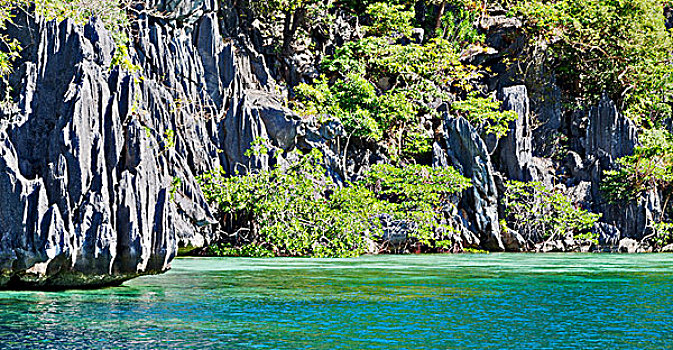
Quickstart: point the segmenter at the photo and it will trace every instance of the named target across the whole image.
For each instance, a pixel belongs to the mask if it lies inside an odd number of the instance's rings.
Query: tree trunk
[[[284,22],[283,37],[282,54],[285,55],[288,51],[294,36],[291,29],[294,15],[289,11],[284,11],[285,17]]]
[[[442,24],[442,18],[444,14],[446,7],[446,1],[443,1],[439,7],[437,14],[437,17],[435,25],[435,31],[436,33],[438,29],[439,30]]]
[[[283,36],[283,46],[282,51],[283,55],[289,56],[291,44],[293,43],[297,30],[305,15],[306,9],[302,7],[295,10],[293,14],[288,11],[285,12],[285,18]]]
[[[427,8],[424,0],[420,0],[415,2],[415,18],[418,26],[425,28],[426,16],[426,12]]]

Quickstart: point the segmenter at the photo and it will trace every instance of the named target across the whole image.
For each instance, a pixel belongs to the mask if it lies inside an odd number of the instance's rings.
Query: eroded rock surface
[[[51,288],[113,284],[138,275],[166,271],[179,247],[202,246],[212,239],[212,233],[201,228],[214,220],[194,176],[221,166],[228,171],[268,166],[266,157],[250,159],[243,154],[256,136],[267,136],[276,147],[283,149],[294,147],[298,124],[276,95],[267,70],[252,49],[234,40],[224,40],[217,19],[217,3],[209,1],[185,1],[153,4],[170,14],[167,21],[159,21],[141,15],[137,23],[137,38],[130,54],[139,71],[135,72],[110,67],[116,48],[109,32],[95,19],[83,27],[69,20],[60,23],[25,17],[17,18],[17,26],[9,29],[11,35],[20,39],[25,49],[19,67],[11,78],[20,88],[15,94],[16,107],[3,111],[0,123],[0,287]],[[171,18],[179,18],[192,26],[172,26]]]
[[[460,207],[465,210],[470,222],[469,229],[477,234],[485,248],[492,250],[504,250],[504,245],[501,238],[498,217],[498,195],[496,185],[493,176],[494,170],[485,144],[477,132],[466,119],[459,117],[455,118],[445,113],[444,120],[443,149],[436,149],[435,158],[440,159],[448,159],[450,164],[456,168],[464,176],[472,180],[472,186],[464,192]],[[447,160],[437,160],[435,164],[441,164]]]

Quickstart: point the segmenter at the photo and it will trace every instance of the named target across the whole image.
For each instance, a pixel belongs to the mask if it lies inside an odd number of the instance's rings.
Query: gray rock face
[[[202,246],[213,238],[200,228],[214,220],[194,176],[220,166],[229,171],[240,168],[269,166],[266,157],[250,159],[243,154],[251,141],[258,136],[268,137],[273,145],[281,149],[295,147],[298,123],[275,96],[268,72],[252,50],[222,38],[216,19],[217,3],[212,1],[179,1],[153,4],[169,13],[167,18],[195,25],[178,28],[171,21],[161,24],[142,16],[138,22],[138,38],[130,55],[141,68],[138,74],[109,68],[116,48],[111,36],[97,20],[81,27],[69,20],[59,23],[18,18],[19,26],[9,29],[11,35],[20,39],[24,48],[23,60],[11,79],[18,82],[15,113],[0,115],[0,281],[0,287],[55,288],[114,284],[135,276],[166,271],[180,246]]]
[[[614,102],[610,100],[607,96],[603,96],[602,100],[594,107],[589,112],[587,133],[585,141],[585,147],[587,158],[600,162],[600,167],[605,170],[613,166],[618,158],[632,154],[637,144],[637,127],[631,120],[623,116],[618,112]]]
[[[629,238],[625,238],[619,241],[618,251],[624,253],[635,253],[639,250],[639,245],[637,241],[633,239]]]
[[[592,229],[592,233],[596,234],[598,237],[600,245],[606,247],[618,247],[621,234],[618,228],[613,225],[608,224],[603,222],[597,222]]]
[[[499,162],[500,169],[510,180],[527,181],[531,181],[531,173],[529,169],[529,165],[532,160],[532,147],[531,126],[529,112],[529,100],[527,90],[524,85],[519,85],[510,87],[503,88],[499,97],[503,104],[503,109],[517,112],[518,118],[514,121],[510,122],[510,130],[508,134],[499,141],[499,146],[496,152]]]
[[[600,190],[600,185],[603,178],[604,171],[614,169],[617,165],[616,161],[622,157],[633,154],[635,148],[638,144],[636,125],[629,119],[623,116],[618,112],[614,103],[604,96],[597,106],[590,110],[588,116],[588,124],[585,141],[586,158],[588,163],[592,164],[591,171],[592,193],[597,211],[603,213],[602,221],[615,225],[621,233],[622,237],[641,239],[647,234],[648,227],[661,216],[661,203],[660,196],[654,192],[650,192],[632,203],[622,204],[608,204]]]
[[[481,241],[483,247],[490,250],[504,250],[504,245],[502,241],[498,219],[498,197],[496,185],[493,176],[493,167],[486,146],[475,129],[462,117],[454,118],[445,113],[444,117],[443,144],[441,148],[435,147],[435,163],[440,164],[449,162],[464,176],[472,180],[472,187],[465,191],[460,206],[466,211],[470,222],[469,229],[477,234]]]
[[[503,242],[507,251],[520,252],[526,250],[526,242],[522,235],[518,232],[514,230],[508,229],[502,229],[502,236]]]

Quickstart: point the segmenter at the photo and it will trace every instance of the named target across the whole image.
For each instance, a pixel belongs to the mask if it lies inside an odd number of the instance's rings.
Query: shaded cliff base
[[[69,18],[58,23],[21,11],[5,32],[24,47],[8,80],[14,101],[0,110],[0,287],[25,288],[58,288],[114,285],[136,276],[166,271],[181,247],[203,247],[222,242],[224,235],[232,234],[213,204],[207,201],[196,177],[218,167],[230,175],[271,168],[292,150],[321,150],[329,175],[342,184],[366,173],[372,165],[390,160],[380,145],[364,140],[352,140],[350,150],[343,150],[342,124],[318,122],[319,118],[298,115],[287,107],[288,87],[314,80],[326,53],[363,36],[358,16],[335,9],[334,20],[321,34],[308,31],[319,50],[295,42],[280,56],[267,44],[265,17],[250,24],[251,12],[234,1],[156,1],[138,5],[128,54],[135,70],[111,65],[118,47],[103,23],[95,18],[82,23]],[[445,213],[456,231],[448,251],[479,249],[494,251],[649,251],[648,244],[637,243],[652,235],[652,223],[662,218],[662,194],[651,190],[624,206],[608,203],[599,189],[605,172],[616,167],[618,158],[631,155],[639,143],[637,126],[622,114],[607,96],[588,108],[573,110],[564,109],[555,76],[542,64],[536,65],[532,77],[521,77],[503,62],[521,52],[522,22],[493,10],[475,24],[489,50],[468,49],[460,55],[464,64],[480,64],[499,74],[482,78],[477,84],[516,114],[503,138],[496,144],[446,105],[428,106],[440,116],[430,121],[431,152],[421,157],[427,166],[453,167],[473,185],[452,199],[453,207]],[[500,225],[507,215],[502,205],[507,180],[534,181],[558,190],[580,208],[603,215],[589,230],[599,243],[589,245],[573,238],[557,237],[550,241],[529,238],[524,231]],[[405,247],[408,234],[392,222],[387,234],[393,252],[417,252]],[[271,150],[267,154],[247,155],[254,140],[268,138]],[[401,46],[423,38],[418,36],[399,40]]]
[[[120,276],[100,275],[102,276],[93,276],[89,274],[55,275],[45,279],[39,275],[35,275],[28,273],[21,275],[16,274],[1,280],[2,284],[0,290],[17,291],[24,290],[47,291],[62,291],[72,289],[98,289],[110,287],[116,287],[133,278],[143,275],[159,274],[160,272],[155,273],[145,273],[136,275]]]

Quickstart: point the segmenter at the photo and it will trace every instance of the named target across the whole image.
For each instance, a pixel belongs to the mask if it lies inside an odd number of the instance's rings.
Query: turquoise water
[[[86,349],[90,348],[151,349],[177,348],[214,349],[660,349],[673,348],[673,255],[573,255],[491,254],[487,255],[381,256],[344,260],[292,259],[230,259],[188,258],[175,260],[172,272],[159,276],[148,276],[130,281],[119,287],[93,291],[39,292],[0,292],[0,349]]]

